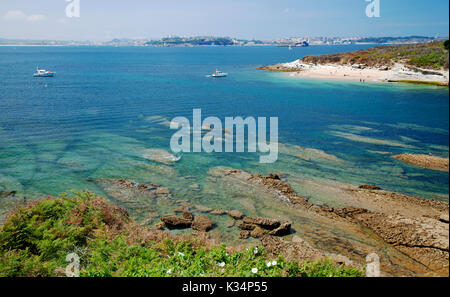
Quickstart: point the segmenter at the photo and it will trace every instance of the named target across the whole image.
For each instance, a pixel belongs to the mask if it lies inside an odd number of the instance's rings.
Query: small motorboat
[[[37,66],[36,71],[33,75],[33,77],[53,77],[55,73],[50,71],[48,71],[44,69],[39,69]]]
[[[225,73],[216,69],[216,72],[211,75],[211,76],[215,78],[219,78],[228,76],[228,73]]]

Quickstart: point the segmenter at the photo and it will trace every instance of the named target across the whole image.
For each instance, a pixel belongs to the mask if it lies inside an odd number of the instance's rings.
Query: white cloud
[[[25,20],[27,17],[25,13],[19,10],[10,10],[12,11],[8,11],[4,16],[4,19],[9,20]]]
[[[27,21],[29,22],[33,22],[45,20],[45,16],[40,14],[32,14],[27,17]]]
[[[10,10],[12,11],[8,11],[4,16],[5,21],[6,20],[13,21],[21,20],[20,21],[24,20],[29,22],[33,22],[45,20],[45,16],[40,14],[36,14],[26,15],[23,11],[19,10]]]

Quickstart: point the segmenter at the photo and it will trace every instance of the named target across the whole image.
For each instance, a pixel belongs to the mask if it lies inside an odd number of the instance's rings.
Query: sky
[[[366,16],[366,6],[370,4],[367,0],[0,0],[0,38],[51,40],[93,40],[104,41],[116,38],[158,38],[171,35],[184,36],[225,36],[249,39],[269,40],[279,38],[297,36],[403,36],[414,35],[447,37],[449,33],[449,0],[371,0],[380,2],[380,18],[370,18]],[[66,17],[66,6],[72,3],[67,1],[80,1],[80,17]]]

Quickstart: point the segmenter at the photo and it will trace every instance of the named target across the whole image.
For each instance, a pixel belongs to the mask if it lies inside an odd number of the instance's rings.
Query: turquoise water
[[[449,88],[415,86],[392,84],[366,84],[293,78],[284,73],[256,71],[257,66],[295,60],[305,55],[357,50],[368,46],[313,46],[290,51],[285,48],[263,47],[143,48],[85,47],[0,47],[0,190],[15,190],[18,194],[31,199],[48,195],[55,195],[73,189],[88,189],[103,195],[108,193],[91,179],[106,178],[124,178],[143,183],[154,182],[170,188],[175,199],[189,199],[195,197],[208,206],[226,208],[233,200],[227,200],[227,193],[218,193],[208,185],[209,170],[217,166],[227,166],[260,173],[279,172],[287,173],[292,178],[357,185],[364,183],[376,184],[388,190],[448,201],[448,173],[418,168],[401,163],[390,157],[395,154],[409,152],[449,156]],[[246,153],[221,154],[191,153],[182,155],[181,160],[169,166],[142,157],[146,149],[164,149],[170,151],[169,140],[174,131],[167,128],[167,122],[177,116],[192,117],[192,108],[202,108],[203,118],[213,115],[222,119],[227,116],[279,117],[280,155],[276,164],[259,164],[258,155]],[[292,182],[296,190],[314,200],[339,203],[339,197],[327,197],[326,193],[306,188]],[[32,78],[36,65],[57,72],[56,77],[44,79]],[[205,78],[217,68],[230,74],[229,78],[217,80]],[[295,145],[320,151],[304,151]]]

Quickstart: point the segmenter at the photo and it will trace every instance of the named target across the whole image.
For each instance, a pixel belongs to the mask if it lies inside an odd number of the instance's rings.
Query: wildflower
[[[254,274],[258,273],[258,269],[256,268],[252,268],[251,272],[252,270],[252,274],[253,272]]]
[[[178,256],[179,255],[183,257],[186,255],[180,252],[178,252]]]
[[[172,269],[168,269],[166,273],[169,274],[173,273],[172,272]]]
[[[271,264],[273,265],[271,266],[276,266],[277,265],[277,261],[275,260],[273,260]]]
[[[269,267],[273,264],[270,262],[271,261],[267,262],[266,266],[267,264],[267,267]]]
[[[217,265],[220,267],[224,267],[225,266],[225,262],[222,262]]]
[[[255,255],[258,254],[258,248],[256,247],[253,252]]]

